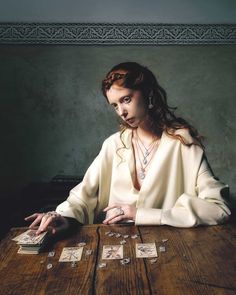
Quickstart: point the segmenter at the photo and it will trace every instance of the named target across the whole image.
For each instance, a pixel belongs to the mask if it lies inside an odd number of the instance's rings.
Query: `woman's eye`
[[[131,101],[131,97],[129,96],[125,97],[124,97],[123,101],[126,103],[129,103]]]

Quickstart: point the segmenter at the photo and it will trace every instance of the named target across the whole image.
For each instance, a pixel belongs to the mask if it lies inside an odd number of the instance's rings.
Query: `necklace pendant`
[[[139,174],[139,177],[142,181],[145,177],[145,174],[142,170]]]
[[[147,149],[144,154],[145,158],[146,157],[149,155],[149,151]]]
[[[143,160],[143,164],[146,165],[147,163],[147,159],[145,157]]]

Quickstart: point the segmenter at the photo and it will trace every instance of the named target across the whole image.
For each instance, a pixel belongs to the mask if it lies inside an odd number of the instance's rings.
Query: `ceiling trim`
[[[0,23],[0,44],[61,44],[66,45],[70,44],[81,45],[180,45],[213,44],[236,44],[236,24],[166,24],[144,23]]]

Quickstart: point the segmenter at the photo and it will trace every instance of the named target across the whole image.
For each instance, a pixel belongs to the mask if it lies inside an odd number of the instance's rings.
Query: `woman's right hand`
[[[54,234],[59,231],[68,229],[69,227],[69,223],[67,219],[56,212],[54,211],[49,211],[51,212],[43,213],[35,213],[25,218],[26,221],[32,221],[32,222],[29,227],[30,228],[32,229],[39,225],[37,229],[36,234],[39,234],[45,231],[50,231]]]

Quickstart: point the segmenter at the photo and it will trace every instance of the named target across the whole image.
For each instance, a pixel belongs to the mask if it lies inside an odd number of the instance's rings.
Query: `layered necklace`
[[[147,146],[145,145],[139,136],[137,130],[135,130],[135,135],[134,140],[136,148],[138,158],[140,165],[140,171],[138,171],[138,177],[142,180],[145,178],[146,174],[146,170],[152,159],[155,153],[158,143],[158,138],[156,138]]]

